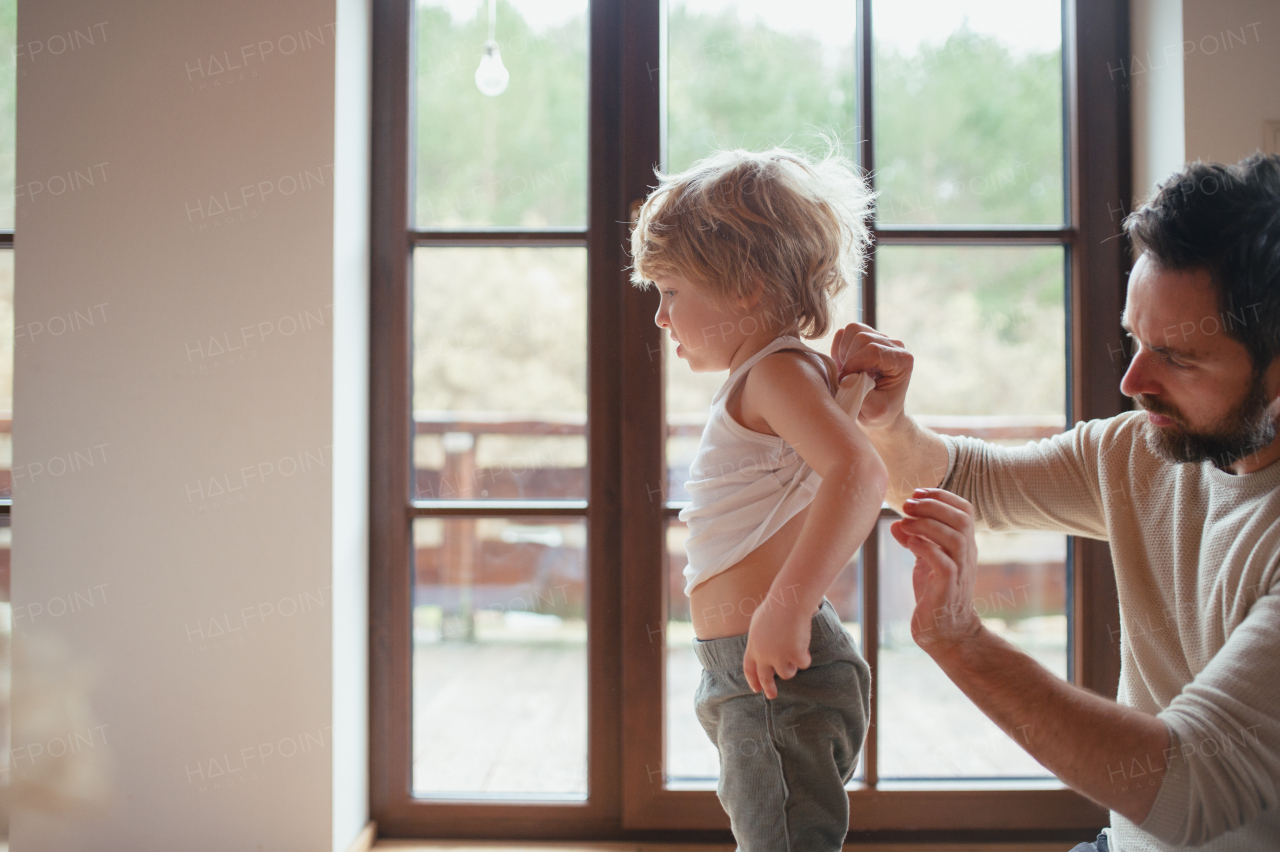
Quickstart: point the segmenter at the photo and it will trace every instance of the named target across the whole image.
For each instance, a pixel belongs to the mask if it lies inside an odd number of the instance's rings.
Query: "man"
[[[1134,852],[1195,846],[1208,852],[1280,850],[1280,473],[1277,419],[1280,415],[1280,157],[1255,155],[1233,167],[1195,163],[1163,185],[1154,199],[1127,219],[1124,227],[1140,255],[1130,275],[1122,323],[1132,343],[1132,359],[1120,387],[1139,410],[1081,424],[1056,437],[1011,450],[970,438],[941,437],[916,424],[903,410],[913,360],[902,344],[858,323],[841,330],[832,348],[843,374],[866,371],[878,380],[858,416],[891,473],[888,501],[904,515],[891,532],[916,558],[913,579],[917,602],[912,627],[916,640],[977,706],[1063,782],[1111,810],[1111,828],[1076,850]],[[973,607],[976,550],[974,528],[1048,530],[1109,541],[1120,600],[1122,665],[1117,703],[1063,681],[984,627]]]

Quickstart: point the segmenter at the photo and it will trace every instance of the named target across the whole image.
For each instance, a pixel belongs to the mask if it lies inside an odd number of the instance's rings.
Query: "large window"
[[[1126,192],[1120,158],[1124,105],[1080,63],[1124,48],[1113,0],[803,0],[782,4],[727,0],[381,0],[376,4],[374,296],[374,815],[385,834],[618,837],[630,830],[702,831],[728,828],[714,793],[718,762],[691,709],[698,674],[683,583],[683,482],[719,376],[696,376],[671,356],[652,319],[657,299],[626,283],[628,217],[659,169],[679,170],[716,148],[784,144],[819,151],[835,140],[866,169],[879,193],[875,253],[861,282],[836,308],[839,323],[860,319],[904,340],[918,359],[907,410],[938,432],[1015,444],[1056,434],[1077,420],[1121,411],[1117,379],[1097,351],[1119,337],[1122,258],[1105,202]],[[1102,812],[1062,786],[976,709],[910,640],[910,558],[886,531],[895,513],[889,509],[829,594],[874,669],[872,725],[850,792],[853,831],[1032,829],[1084,836]],[[981,534],[977,605],[990,626],[1064,677],[1105,692],[1112,687],[1106,552],[1054,534]]]

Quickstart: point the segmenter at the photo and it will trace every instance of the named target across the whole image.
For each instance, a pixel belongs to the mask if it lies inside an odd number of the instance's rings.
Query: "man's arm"
[[[1162,778],[1171,736],[1161,720],[1070,684],[1048,671],[1031,657],[983,627],[968,642],[930,655],[961,690],[992,720],[1049,771],[1074,790],[1139,824],[1145,820],[1159,792],[1160,784],[1137,783]]]
[[[913,637],[969,698],[1027,752],[1070,787],[1138,824],[1146,820],[1161,786],[1131,781],[1141,771],[1146,779],[1163,777],[1170,744],[1169,730],[1161,720],[1069,684],[1049,672],[1034,659],[984,628],[973,606],[976,554],[973,507],[960,497],[939,489],[923,489],[903,505],[907,518],[891,525],[893,536],[917,557],[912,579],[918,603],[912,620]]]
[[[857,420],[885,462],[889,476],[888,501],[898,512],[913,488],[943,486],[974,504],[978,523],[991,530],[1008,529],[1054,531],[1100,539],[1108,538],[1098,460],[1099,446],[1120,446],[1129,437],[1120,434],[1123,419],[1090,421],[1047,439],[1015,448],[1003,447],[969,437],[942,437],[918,425],[902,410],[914,360],[899,341],[890,339],[866,325],[854,323],[838,331],[832,350],[845,375],[862,371],[875,378],[875,387],[864,400]]]
[[[901,514],[903,504],[916,488],[938,487],[943,483],[949,468],[948,450],[943,439],[902,412],[894,423],[880,429],[866,429],[867,435],[890,472],[889,486],[885,501]]]
[[[1174,846],[1196,846],[1235,830],[1268,813],[1273,817],[1280,806],[1280,576],[1274,571],[1256,589],[1262,593],[1209,662],[1158,715],[1172,736],[1168,762],[1154,806],[1139,828]]]
[[[898,511],[915,488],[940,486],[948,470],[948,452],[944,441],[936,434],[917,423],[904,412],[904,404],[914,360],[900,340],[892,339],[861,323],[853,323],[836,331],[832,346],[832,357],[840,367],[841,378],[856,373],[867,373],[875,379],[875,386],[863,400],[858,415],[858,421],[885,464],[890,476],[886,501]]]

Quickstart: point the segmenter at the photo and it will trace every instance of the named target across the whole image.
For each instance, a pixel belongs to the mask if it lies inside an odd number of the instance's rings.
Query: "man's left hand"
[[[972,504],[951,492],[936,488],[916,489],[903,506],[904,518],[893,523],[890,528],[896,540],[913,553],[916,559],[912,577],[916,606],[911,625],[913,638],[927,652],[934,655],[952,648],[977,634],[981,628],[981,622],[973,605],[977,554],[975,534],[975,514]]]

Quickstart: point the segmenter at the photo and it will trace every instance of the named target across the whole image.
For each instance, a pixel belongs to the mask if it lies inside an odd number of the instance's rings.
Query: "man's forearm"
[[[979,708],[1043,766],[1076,791],[1139,824],[1145,820],[1160,789],[1171,739],[1163,721],[1065,682],[1014,646],[982,627],[974,637],[943,650],[928,649],[933,659]]]
[[[948,461],[946,445],[938,435],[917,423],[904,412],[893,425],[874,430],[866,429],[866,433],[886,466],[889,476],[888,491],[885,500],[896,510],[901,511],[903,503],[916,488],[939,487],[946,473]]]

